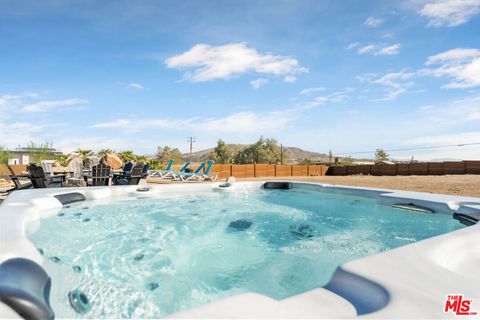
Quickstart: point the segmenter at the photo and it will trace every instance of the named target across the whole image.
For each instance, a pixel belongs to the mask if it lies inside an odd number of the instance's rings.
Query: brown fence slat
[[[442,175],[444,174],[443,163],[439,162],[429,162],[428,165],[428,174],[431,175]]]
[[[292,166],[290,165],[275,165],[275,176],[280,177],[284,177],[291,176],[292,172]]]
[[[447,161],[443,162],[443,168],[444,174],[465,174],[465,166],[464,162],[458,162]]]
[[[476,161],[466,160],[468,161],[464,161],[465,169],[465,173],[468,174],[480,174],[480,161]]]
[[[397,164],[397,175],[410,175],[410,164]]]
[[[237,178],[252,178],[256,175],[254,174],[255,170],[254,164],[246,164],[242,165],[232,165],[231,168],[231,175]]]
[[[10,175],[11,173],[9,169],[8,170],[7,165],[3,164],[0,164],[0,175]]]
[[[211,173],[214,174],[216,174],[219,179],[225,179],[231,176],[231,165],[229,164],[214,164],[211,169]]]
[[[274,177],[275,175],[275,165],[271,164],[255,164],[255,177]]]
[[[410,175],[428,175],[428,163],[410,163]]]
[[[322,172],[322,167],[324,166],[318,165],[308,165],[307,168],[307,175],[310,176],[319,176],[323,175]]]
[[[303,165],[292,165],[291,174],[293,176],[307,176],[308,174],[308,170],[307,166]]]
[[[333,167],[329,167],[328,171],[327,172],[328,175],[341,176],[342,176],[347,174],[347,170],[346,166],[337,166]]]
[[[397,174],[397,172],[396,165],[390,164],[379,164],[371,166],[371,174],[374,175],[382,176],[383,175],[387,175],[392,176]]]

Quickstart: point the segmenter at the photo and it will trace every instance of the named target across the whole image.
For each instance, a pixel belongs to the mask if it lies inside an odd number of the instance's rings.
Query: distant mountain
[[[329,160],[328,155],[326,154],[303,150],[303,149],[296,147],[283,147],[284,152],[284,156],[286,160],[297,161],[307,159],[320,162],[328,162]],[[214,148],[210,148],[199,151],[192,152],[192,162],[200,162],[208,160],[210,156],[211,152],[213,152]],[[229,148],[234,154],[240,151],[249,146],[250,145],[244,144],[228,144]],[[182,155],[185,159],[189,159],[189,155],[190,154],[186,153]]]

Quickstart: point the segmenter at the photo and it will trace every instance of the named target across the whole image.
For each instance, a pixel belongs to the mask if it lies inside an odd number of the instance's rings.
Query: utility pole
[[[281,151],[280,149],[281,153],[281,163],[283,166],[283,147],[282,143],[280,147]]]
[[[192,151],[193,143],[196,142],[196,138],[190,136],[190,138],[189,136],[187,142],[189,142],[189,160],[191,163],[192,157]]]

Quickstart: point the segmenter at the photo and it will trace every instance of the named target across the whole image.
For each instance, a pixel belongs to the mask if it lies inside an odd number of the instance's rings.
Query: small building
[[[391,165],[395,164],[395,162],[386,160],[380,160],[375,162],[376,165],[381,164],[386,164]]]
[[[14,150],[8,150],[11,154],[9,161],[8,159],[8,164],[11,165],[26,165],[30,163],[30,156],[32,152],[43,150],[43,149],[38,148],[37,150],[32,150],[31,148],[27,147],[20,147]],[[52,148],[48,148],[47,151],[51,154],[53,155],[62,154],[62,152],[55,150],[57,149]]]

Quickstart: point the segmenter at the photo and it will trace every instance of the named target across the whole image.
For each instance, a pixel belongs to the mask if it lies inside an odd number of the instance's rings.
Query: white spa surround
[[[327,288],[319,288],[279,301],[254,293],[235,295],[169,317],[173,318],[379,318],[425,318],[432,319],[460,317],[443,312],[446,296],[450,294],[462,294],[472,301],[472,311],[480,311],[480,223],[476,225],[349,262],[341,266],[333,276],[334,280]],[[63,206],[53,195],[77,192],[84,195],[87,200],[109,201],[113,198],[137,194],[139,186],[101,187],[26,190],[13,192],[0,206],[0,263],[12,258],[19,257],[30,259],[41,265],[47,263],[25,235],[39,227],[40,219],[56,214]],[[436,194],[340,186],[315,183],[294,182],[294,187],[313,189],[322,192],[344,193],[376,198],[379,204],[411,203],[427,207],[444,214],[480,212],[480,199]],[[148,185],[149,191],[141,192],[143,196],[190,191],[214,189],[219,192],[231,192],[240,189],[258,189],[264,182],[236,182],[231,188],[218,188],[219,183]],[[374,304],[380,300],[387,301],[377,311],[357,315],[359,303]],[[9,307],[0,302],[0,318],[19,317]],[[55,294],[62,282],[52,274],[52,291],[50,299],[55,310]],[[339,295],[333,292],[344,292],[343,288],[351,293]]]

